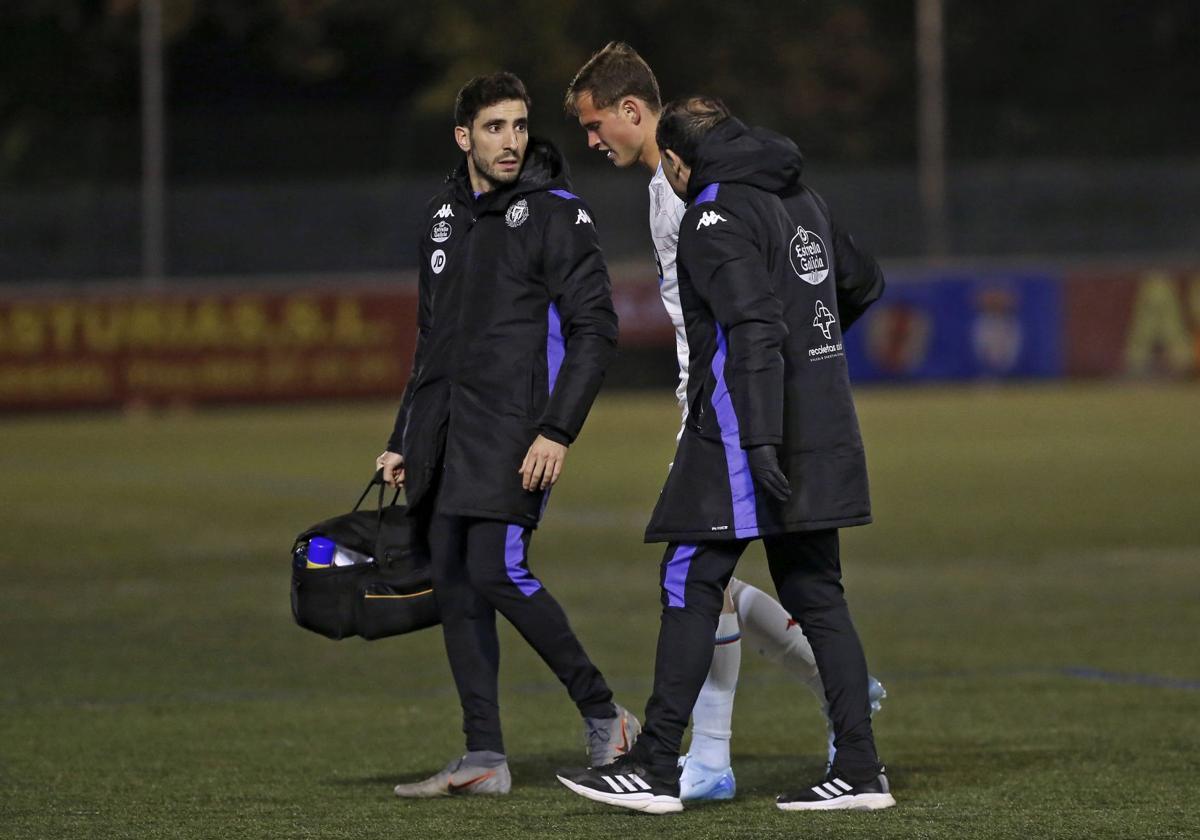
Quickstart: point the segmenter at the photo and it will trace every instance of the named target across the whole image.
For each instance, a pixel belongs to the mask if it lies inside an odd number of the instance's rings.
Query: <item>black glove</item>
[[[771,445],[760,445],[745,449],[753,482],[763,489],[774,499],[781,502],[786,501],[790,496],[792,491],[787,478],[780,468],[775,446]]]

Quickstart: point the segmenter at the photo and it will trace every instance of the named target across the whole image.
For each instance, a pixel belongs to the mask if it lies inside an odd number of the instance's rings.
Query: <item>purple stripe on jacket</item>
[[[758,536],[759,530],[757,516],[755,491],[746,453],[740,443],[740,429],[732,401],[726,383],[724,370],[727,354],[726,336],[718,323],[717,328],[717,349],[712,362],[712,370],[716,380],[712,401],[720,432],[726,458],[732,502],[734,533],[736,538],[749,538]]]
[[[526,564],[524,534],[526,529],[519,525],[511,524],[507,527],[505,547],[505,564],[507,573],[510,580],[524,595],[531,596],[543,587],[540,583],[531,573]]]
[[[668,563],[664,574],[663,587],[668,597],[667,607],[685,607],[685,586],[692,559],[697,549],[697,545],[687,544],[679,544]]]
[[[559,312],[555,304],[551,303],[548,310],[547,359],[549,392],[552,393],[565,356],[565,344],[561,328],[561,320]]]
[[[720,183],[713,183],[706,186],[697,196],[693,204],[705,203],[716,199],[719,190]]]

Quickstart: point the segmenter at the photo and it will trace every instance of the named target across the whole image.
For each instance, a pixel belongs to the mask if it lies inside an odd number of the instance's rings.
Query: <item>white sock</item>
[[[707,767],[718,769],[729,767],[731,763],[730,752],[731,724],[734,700],[741,658],[741,647],[738,617],[736,613],[724,613],[719,618],[716,636],[716,645],[710,670],[693,709],[693,728],[689,753],[694,761]]]
[[[745,640],[749,646],[770,661],[782,667],[801,681],[813,692],[822,708],[826,706],[825,692],[810,644],[799,626],[779,602],[763,591],[736,578],[731,580],[729,588]]]

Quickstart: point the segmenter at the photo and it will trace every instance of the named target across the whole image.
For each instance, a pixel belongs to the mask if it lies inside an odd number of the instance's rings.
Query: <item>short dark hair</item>
[[[480,110],[496,103],[509,100],[519,100],[524,102],[527,109],[531,108],[532,102],[521,79],[511,72],[502,71],[487,75],[474,77],[465,84],[459,91],[456,98],[454,116],[456,126],[470,127]]]
[[[699,146],[706,135],[723,121],[731,117],[730,111],[719,98],[705,96],[691,96],[673,101],[664,108],[657,127],[656,141],[660,150],[671,149],[688,167],[693,166]]]
[[[577,73],[568,86],[563,108],[569,115],[578,116],[578,97],[585,93],[590,93],[595,107],[599,109],[609,108],[626,96],[635,96],[641,99],[656,113],[661,109],[661,96],[657,81],[649,66],[633,48],[624,42],[613,41],[592,56]]]

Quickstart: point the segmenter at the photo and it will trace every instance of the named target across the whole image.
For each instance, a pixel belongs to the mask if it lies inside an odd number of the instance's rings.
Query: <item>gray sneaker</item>
[[[394,791],[396,796],[404,798],[429,798],[454,795],[501,795],[509,793],[511,786],[511,775],[506,762],[494,767],[472,766],[466,762],[466,755],[453,760],[440,772],[419,782],[395,785]]]
[[[584,718],[585,739],[590,767],[600,767],[611,763],[630,749],[641,731],[641,724],[635,716],[619,704],[614,704],[617,714],[615,718]]]

